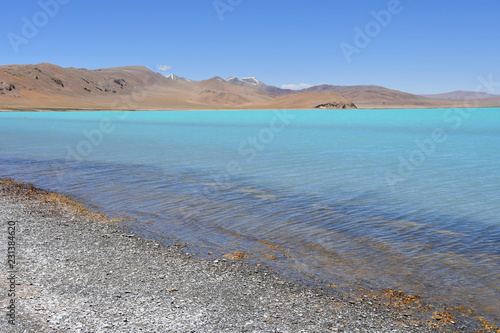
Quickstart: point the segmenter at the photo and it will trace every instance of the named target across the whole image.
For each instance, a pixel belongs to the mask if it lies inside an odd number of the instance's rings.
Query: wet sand
[[[15,183],[9,180],[0,180],[0,218],[3,230],[0,254],[5,257],[0,296],[1,307],[5,309],[14,299],[15,311],[3,310],[15,315],[15,325],[8,324],[12,316],[1,315],[0,331],[6,332],[202,332],[467,332],[483,329],[498,332],[498,328],[479,319],[478,314],[468,313],[466,309],[452,309],[426,304],[421,298],[394,291],[374,293],[359,286],[350,290],[345,289],[313,287],[291,282],[263,265],[250,264],[239,254],[203,259],[190,254],[190,249],[173,242],[160,244],[153,240],[143,239],[120,227],[119,221],[111,220],[62,195],[37,189],[30,185]],[[7,252],[15,254],[15,264],[9,268],[7,260]],[[9,221],[16,231],[9,241]]]

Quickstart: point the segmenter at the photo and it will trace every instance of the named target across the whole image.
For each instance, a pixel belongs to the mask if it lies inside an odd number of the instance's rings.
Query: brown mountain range
[[[432,99],[376,86],[340,86],[322,85],[298,91],[288,90],[266,85],[254,78],[239,79],[233,78],[225,80],[219,77],[201,81],[189,81],[172,75],[168,78],[141,66],[132,66],[92,70],[71,68],[65,68],[45,63],[36,65],[16,65],[0,66],[0,109],[7,110],[175,110],[232,109],[287,109],[334,108],[445,107],[460,106],[461,100]],[[480,100],[481,106],[498,106],[500,101],[496,98]]]

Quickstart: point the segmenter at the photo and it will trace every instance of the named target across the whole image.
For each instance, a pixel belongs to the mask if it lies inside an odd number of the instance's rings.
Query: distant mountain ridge
[[[230,109],[244,109],[301,108],[310,109],[322,103],[347,108],[354,104],[336,92],[326,92],[319,94],[301,94],[292,98],[277,99],[276,95],[265,91],[265,85],[255,78],[247,78],[241,79],[231,78],[227,80],[217,77],[208,80],[194,81],[172,74],[167,77],[141,66],[134,66],[89,70],[82,68],[64,68],[48,63],[33,65],[16,65],[0,66],[0,109],[16,110],[177,110]]]
[[[82,68],[64,68],[51,64],[46,63],[34,65],[14,65],[0,66],[0,109],[21,110],[67,109],[72,110],[82,109],[95,110],[192,110],[215,109],[299,109],[326,108],[424,108],[459,107],[464,103],[460,100],[429,98],[373,85],[343,86],[325,84],[300,90],[284,89],[266,84],[254,77],[230,77],[226,79],[215,77],[207,80],[195,81],[173,74],[165,76],[141,66],[131,66],[90,70]],[[478,106],[500,106],[500,96],[485,96],[478,101]],[[459,94],[453,96],[465,96]]]
[[[264,85],[264,83],[254,77],[246,77],[239,79],[241,78],[234,77],[230,77],[224,80],[227,82],[236,85],[250,87],[256,88]]]
[[[254,77],[243,77],[245,78],[229,77],[225,79],[218,76],[212,78],[212,79],[229,83],[233,85],[241,86],[246,87],[253,88],[269,93],[273,95],[278,96],[296,93],[296,91],[289,89],[284,89],[272,86],[266,84]],[[172,74],[171,74],[166,77],[173,80],[187,81],[191,81],[189,79]]]
[[[496,98],[500,97],[500,95],[494,95],[484,92],[462,91],[455,91],[451,92],[438,94],[425,94],[421,95],[421,96],[429,98],[440,99],[453,100],[476,99],[481,99]]]

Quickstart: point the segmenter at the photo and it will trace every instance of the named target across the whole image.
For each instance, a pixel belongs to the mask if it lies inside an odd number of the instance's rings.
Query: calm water
[[[500,295],[500,109],[454,110],[348,110],[160,112],[98,112],[0,113],[0,176],[33,183],[40,187],[69,194],[108,213],[123,213],[144,222],[155,221],[146,228],[222,253],[235,250],[249,251],[258,260],[341,285],[359,281],[380,288],[403,288],[409,292],[468,306],[499,320]],[[278,260],[270,260],[266,255],[275,255]]]

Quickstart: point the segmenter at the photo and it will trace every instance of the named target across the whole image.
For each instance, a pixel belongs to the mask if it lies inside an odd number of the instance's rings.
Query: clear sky
[[[93,69],[129,65],[142,65],[166,74],[174,73],[195,80],[206,79],[215,76],[254,76],[270,85],[315,85],[324,83],[344,85],[375,84],[413,93],[433,93],[457,90],[474,90],[479,83],[478,77],[492,76],[495,81],[500,81],[500,1],[494,0],[310,0],[145,0],[141,1],[111,0],[23,0],[3,2],[0,14],[0,65],[49,62],[61,66]]]

